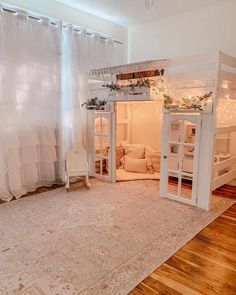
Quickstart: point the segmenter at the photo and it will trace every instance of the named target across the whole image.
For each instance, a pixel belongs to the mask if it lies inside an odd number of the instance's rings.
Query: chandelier
[[[154,0],[145,0],[144,3],[146,9],[149,10],[154,6]]]

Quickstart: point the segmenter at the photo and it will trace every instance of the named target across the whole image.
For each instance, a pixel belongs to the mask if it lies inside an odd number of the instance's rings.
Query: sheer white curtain
[[[0,199],[7,200],[18,198],[29,191],[43,185],[49,185],[64,178],[64,162],[66,150],[83,146],[86,147],[86,111],[81,108],[81,104],[88,98],[88,74],[91,69],[112,65],[114,61],[114,55],[113,44],[111,40],[103,40],[97,35],[92,36],[82,32],[76,32],[71,25],[61,30],[61,26],[52,26],[46,18],[39,21],[27,17],[26,13],[20,11],[16,15],[0,9]]]
[[[0,198],[4,200],[10,200],[14,197],[18,198],[25,193],[32,190],[41,185],[49,185],[62,177],[59,173],[58,164],[59,159],[57,154],[58,144],[56,135],[58,131],[60,115],[59,111],[60,107],[60,29],[49,24],[47,19],[40,21],[29,19],[22,11],[16,15],[0,10]]]
[[[98,35],[90,35],[85,32],[87,31],[81,32],[74,31],[72,26],[68,26],[67,28],[63,29],[62,33],[63,37],[62,46],[62,104],[64,123],[64,137],[66,140],[66,150],[73,148],[86,147],[87,131],[87,117],[86,110],[81,108],[81,104],[89,98],[88,84],[89,72],[92,69],[110,66],[115,63],[114,56],[114,45],[111,39],[102,40]]]

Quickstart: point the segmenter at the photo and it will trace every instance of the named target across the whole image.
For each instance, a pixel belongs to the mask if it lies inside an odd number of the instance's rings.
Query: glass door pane
[[[101,137],[99,135],[95,135],[94,137],[94,141],[95,155],[100,155],[101,153]]]
[[[194,157],[194,147],[187,146],[183,145],[183,155],[182,164],[181,168],[183,172],[190,173],[192,174],[193,173]]]
[[[168,194],[173,197],[176,197],[178,194],[178,174],[172,173],[169,172],[168,175]]]
[[[95,171],[94,169],[95,174],[96,174],[100,175],[101,173],[101,164],[100,157],[95,157],[94,166]]]
[[[101,137],[102,149],[102,155],[104,156],[108,156],[108,151],[110,146],[109,141],[109,137],[107,136],[103,136]]]
[[[94,132],[98,134],[102,133],[101,132],[101,117],[97,117],[96,119],[95,117],[94,124]]]
[[[109,120],[106,118],[102,117],[101,120],[102,120],[101,123],[102,132],[100,132],[104,135],[107,135],[108,137],[109,129]]]
[[[178,142],[180,141],[180,132],[181,120],[175,120],[177,121],[173,121],[170,123],[169,134],[169,141]]]
[[[179,171],[179,145],[177,144],[169,144],[169,148],[168,161],[168,170],[171,170],[177,172]]]
[[[103,159],[101,160],[102,164],[102,175],[107,176],[108,176],[109,167],[108,164],[108,159]]]
[[[188,200],[191,201],[192,197],[192,179],[187,177],[181,179],[180,191],[179,193],[180,197]]]
[[[188,121],[185,121],[184,124],[184,142],[187,143],[193,144],[195,143],[196,131],[196,124],[193,123]]]

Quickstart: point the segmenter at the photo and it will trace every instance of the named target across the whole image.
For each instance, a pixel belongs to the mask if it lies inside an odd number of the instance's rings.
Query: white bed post
[[[210,210],[211,201],[212,193],[212,185],[213,171],[215,148],[216,124],[216,111],[219,95],[219,88],[221,68],[221,62],[220,64],[221,56],[221,51],[216,56],[216,69],[215,86],[215,90],[213,94],[213,103],[212,105],[213,109],[211,114],[201,114],[202,118],[201,135],[200,147],[199,160],[199,173],[198,180],[199,178],[197,197],[197,206],[201,208],[206,210]]]
[[[110,102],[109,104],[112,111],[110,127],[111,137],[111,148],[110,146],[111,160],[110,166],[111,172],[111,180],[114,184],[116,181],[116,113],[115,109],[116,107],[114,102]]]
[[[87,144],[88,158],[89,176],[94,177],[94,136],[92,132],[91,131],[92,128],[94,128],[94,117],[92,111],[87,111]]]
[[[199,150],[198,176],[197,195],[197,207],[207,210],[211,209],[210,208],[211,194],[212,170],[212,160],[214,157],[214,127],[215,123],[214,118],[212,114],[201,114],[202,120],[201,131]]]

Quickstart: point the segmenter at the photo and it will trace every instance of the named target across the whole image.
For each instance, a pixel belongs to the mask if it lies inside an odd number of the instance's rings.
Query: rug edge
[[[173,253],[170,255],[168,255],[168,258],[163,262],[155,267],[151,267],[147,270],[140,276],[141,278],[142,279],[138,279],[133,283],[132,284],[132,288],[131,286],[127,286],[123,288],[117,293],[113,294],[116,295],[127,295],[133,290],[145,279],[150,275],[158,268],[174,255],[183,247],[190,241],[201,231],[207,227],[207,226],[213,222],[221,215],[232,206],[236,203],[236,200],[233,200],[229,199],[229,201],[231,201],[229,205],[226,205],[226,208],[221,212],[216,213],[216,216],[213,217],[211,221],[207,222],[206,223],[203,228],[187,240],[186,242],[182,243],[178,250],[177,250]]]

